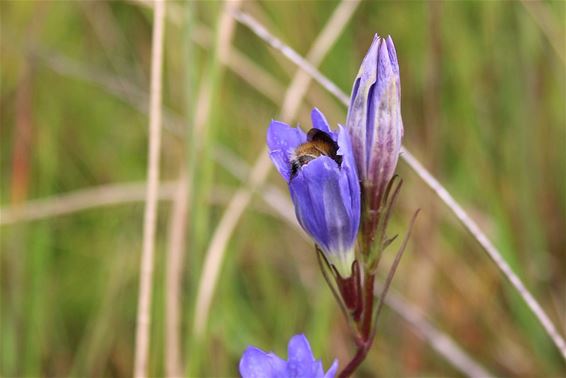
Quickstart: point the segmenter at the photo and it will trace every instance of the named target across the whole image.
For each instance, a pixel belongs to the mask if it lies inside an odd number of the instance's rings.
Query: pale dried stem
[[[161,142],[161,110],[162,88],[162,76],[165,0],[155,0],[154,8],[151,63],[149,133],[146,204],[144,218],[143,245],[140,268],[138,303],[136,331],[134,369],[134,377],[148,377],[148,362],[150,339],[151,311],[151,302],[154,261],[155,238],[157,215],[157,197],[159,182],[159,166]]]
[[[29,200],[16,205],[0,208],[0,226],[6,226],[22,222],[29,222],[58,217],[98,208],[129,204],[144,201],[146,197],[146,183],[127,182],[123,183],[111,184],[87,188],[44,198]],[[306,240],[310,241],[297,222],[291,205],[285,193],[274,185],[263,185],[261,193],[262,200],[273,210],[268,212],[263,208],[257,208],[261,212],[276,214],[287,222],[303,236]],[[159,184],[158,199],[162,201],[175,201],[178,188],[183,185],[178,181],[166,181]],[[225,158],[216,157],[216,161],[244,184],[250,168],[246,166],[234,171],[234,161],[229,161]],[[228,188],[215,187],[211,193],[210,203],[216,205],[226,205],[232,196]],[[229,159],[240,159],[231,154]],[[219,145],[217,149],[224,149]]]
[[[139,202],[145,202],[147,182],[125,182],[123,183],[111,184],[88,188],[48,197],[27,201],[17,205],[0,208],[0,226],[7,226],[21,222],[37,221],[69,215],[98,208],[131,204]],[[288,205],[284,193],[274,186],[266,185],[260,196],[266,204],[258,204],[252,209],[263,214],[291,221],[289,209],[281,210]],[[234,188],[216,185],[210,192],[205,201],[212,206],[226,206],[235,194]],[[179,180],[161,182],[158,191],[158,201],[174,202],[179,185],[182,185]],[[295,228],[300,228],[295,220],[296,225],[289,223]],[[221,166],[225,166],[223,162],[219,162]]]
[[[521,297],[538,320],[559,350],[565,360],[566,358],[566,343],[546,313],[503,258],[500,252],[472,219],[448,192],[420,163],[406,148],[401,147],[401,157],[409,166],[437,195],[456,216],[462,224],[477,241]],[[259,37],[273,47],[279,50],[285,56],[310,75],[320,84],[337,97],[347,107],[349,103],[349,97],[305,59],[270,33],[250,15],[243,12],[235,12],[234,17],[240,22],[248,27]]]
[[[187,226],[187,218],[189,210],[188,204],[189,192],[189,185],[187,177],[186,164],[181,164],[180,170],[180,174],[173,198],[172,207],[169,224],[168,246],[166,260],[165,285],[165,366],[166,375],[169,377],[180,377],[183,373],[183,367],[181,355],[181,342],[180,338],[181,330],[180,324],[181,312],[181,289],[184,258],[186,230]]]
[[[14,206],[0,209],[0,225],[7,225],[25,221],[32,221],[55,217],[95,208],[142,201],[146,196],[146,183],[120,183],[79,190],[46,198],[27,201],[18,206]],[[175,190],[176,183],[171,181],[161,183],[157,195],[159,200],[172,199]]]
[[[194,318],[193,331],[197,337],[201,337],[205,329],[216,284],[218,280],[219,274],[227,244],[242,214],[249,204],[255,191],[266,179],[271,169],[271,164],[265,147],[258,157],[251,171],[248,181],[249,185],[241,188],[235,195],[223,215],[214,233],[206,255],[198,291]],[[343,1],[334,12],[326,26],[313,44],[313,47],[307,56],[310,61],[316,65],[320,63],[343,29],[353,13],[359,2]],[[289,123],[294,118],[310,82],[310,77],[298,71],[286,92],[281,118]]]

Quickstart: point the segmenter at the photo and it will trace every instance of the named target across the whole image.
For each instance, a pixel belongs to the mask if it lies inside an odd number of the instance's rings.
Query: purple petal
[[[240,374],[244,378],[333,378],[338,367],[336,359],[325,376],[321,360],[315,360],[308,341],[304,335],[300,334],[291,338],[288,345],[288,363],[272,353],[267,353],[255,347],[248,347],[241,358],[239,366]]]
[[[382,40],[379,46],[377,61],[377,77],[375,97],[379,99],[386,93],[390,90],[391,81],[394,81],[396,86],[396,77],[390,58],[386,42]]]
[[[383,132],[390,124],[387,119],[382,119],[388,117],[387,111],[382,111],[385,107],[390,106],[392,102],[388,97],[392,91],[391,87],[394,86],[395,79],[386,43],[384,40],[380,40],[378,48],[377,63],[376,67],[377,73],[377,77],[376,82],[369,95],[370,107],[368,114],[367,125],[366,164],[368,167],[367,175],[369,176],[376,172],[371,170],[377,167],[371,165],[371,160],[375,161],[375,157],[380,154],[374,148],[376,142],[383,143]]]
[[[382,39],[376,35],[362,63],[352,91],[351,103],[348,113],[346,127],[351,137],[352,146],[359,176],[362,181],[370,181],[378,192],[382,190],[393,175],[397,163],[403,131],[400,109],[401,94],[398,59],[393,41],[390,36]]]
[[[357,77],[354,82],[354,84],[352,88],[352,91],[350,99],[350,103],[348,109],[353,108],[353,103],[357,95],[361,81],[361,77]]]
[[[341,169],[347,179],[349,196],[351,201],[349,206],[346,207],[350,210],[351,208],[350,219],[352,219],[350,233],[350,237],[354,238],[358,231],[361,205],[361,195],[359,179],[357,172],[351,140],[347,131],[343,127],[342,125],[339,125],[338,136],[338,145],[339,147],[338,154],[343,157]]]
[[[343,230],[347,224],[348,216],[340,188],[340,173],[337,163],[328,157],[324,156],[316,159],[301,168],[297,176],[301,181],[294,179],[290,182],[290,188],[298,219],[305,229],[317,242],[323,251],[329,253],[333,251],[338,251],[338,242],[342,241]],[[333,218],[329,217],[330,212]]]
[[[336,141],[336,139],[335,135],[331,130],[327,121],[324,115],[319,109],[315,107],[311,112],[311,118],[313,127],[323,131],[328,134]]]
[[[324,374],[322,363],[320,360],[315,360],[309,343],[307,339],[302,333],[291,338],[288,345],[288,358],[287,371],[288,377],[299,378],[323,378]]]
[[[244,378],[281,378],[286,377],[285,373],[286,369],[286,362],[274,354],[265,352],[255,347],[250,346],[245,351],[240,361],[239,366],[240,375]]]
[[[392,67],[396,80],[397,86],[398,102],[400,108],[401,100],[401,91],[400,72],[396,50],[392,39],[389,35],[387,38],[387,45]],[[402,139],[404,132],[400,111],[399,112],[399,123],[398,127],[400,132],[400,138]]]
[[[363,60],[354,85],[350,106],[348,110],[346,125],[352,140],[352,145],[355,152],[355,158],[359,173],[361,177],[366,177],[367,167],[367,150],[366,152],[368,115],[371,101],[370,93],[376,80],[376,67],[378,48],[380,44],[381,38],[376,34],[368,51]]]
[[[289,342],[288,347],[288,361],[304,362],[302,361],[314,362],[315,360],[309,343],[307,338],[303,334],[299,334],[292,337]]]
[[[357,171],[355,163],[354,153],[352,143],[350,136],[347,131],[342,125],[338,125],[337,139],[337,143],[339,148],[337,152],[338,155],[342,156],[342,161],[341,168],[346,169],[352,172],[352,178],[357,180]]]
[[[267,133],[267,142],[270,157],[279,172],[287,182],[290,180],[291,168],[290,157],[297,146],[298,146],[306,141],[306,134],[299,128],[294,128],[282,122],[272,120]]]
[[[338,361],[336,358],[333,363],[325,375],[324,378],[334,378],[335,374],[337,373],[338,365]]]
[[[325,249],[328,239],[326,225],[324,218],[324,213],[320,208],[321,206],[317,200],[318,196],[316,189],[310,187],[311,180],[309,180],[305,174],[306,169],[313,164],[318,165],[320,159],[329,160],[336,165],[330,158],[323,157],[312,161],[302,167],[294,178],[290,181],[289,186],[291,197],[295,207],[296,216],[303,229],[310,235],[321,248]],[[318,211],[313,210],[316,208]]]
[[[355,210],[349,208],[352,202],[349,177],[345,171],[340,169],[335,161],[328,157],[322,156],[303,166],[289,184],[291,195],[299,222],[305,230],[317,243],[332,263],[346,276],[350,275],[349,267],[339,263],[344,261],[350,263],[353,257],[350,253],[354,244],[359,220],[359,210]],[[351,218],[356,214],[358,215],[358,219]],[[355,189],[359,192],[359,186]]]
[[[368,162],[368,178],[375,183],[379,193],[382,192],[394,173],[398,158],[402,135],[402,124],[400,110],[398,83],[398,76],[394,71],[386,43],[382,43],[379,50],[377,70],[378,70],[378,79],[374,96],[375,108],[380,110],[376,111],[374,122],[374,131],[372,139],[367,141],[372,152]]]
[[[397,56],[396,49],[392,40],[391,36],[387,36],[386,40],[388,53],[389,53],[389,57],[393,71],[396,76],[398,89],[399,93],[399,100],[400,102],[401,94],[400,75],[400,71]]]
[[[323,365],[321,360],[317,360],[310,364],[309,374],[302,377],[300,378],[324,378],[324,370]]]

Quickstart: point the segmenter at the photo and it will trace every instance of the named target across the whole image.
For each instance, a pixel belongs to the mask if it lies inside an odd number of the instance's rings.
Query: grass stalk
[[[27,222],[56,217],[96,208],[138,202],[144,200],[146,196],[146,183],[135,183],[129,183],[109,184],[96,187],[78,190],[45,198],[30,200],[18,205],[4,208],[0,208],[0,225],[8,225],[23,222]],[[160,184],[157,196],[159,200],[164,200],[173,198],[175,192],[176,182],[172,181],[168,181]]]
[[[165,22],[164,24],[165,4],[164,0],[155,0],[154,7],[152,42],[149,118],[149,135],[146,200],[144,219],[143,242],[140,271],[136,333],[134,368],[134,377],[145,377],[149,375],[148,368],[148,361],[150,340],[151,304],[156,226],[157,220],[157,208],[159,177],[159,169],[161,138],[161,116],[163,51]]]
[[[187,233],[189,229],[189,214],[193,208],[191,200],[195,191],[188,175],[195,175],[189,153],[194,153],[197,145],[192,137],[195,130],[194,126],[188,130],[184,129],[183,150],[185,157],[179,166],[179,179],[169,220],[169,226],[168,251],[166,259],[165,286],[165,339],[164,350],[166,375],[170,377],[182,377],[185,366],[182,352],[183,348],[183,343],[181,338],[183,311],[181,294],[183,281],[183,275],[187,250]],[[194,47],[190,39],[195,33],[195,5],[189,2],[184,8],[174,9],[169,8],[170,12],[166,13],[166,17],[174,14],[178,15],[184,13],[185,17],[177,19],[183,31],[183,58],[185,70],[185,83],[184,90],[186,109],[185,116],[189,124],[193,122],[195,116],[196,70],[196,63]],[[193,255],[189,265],[193,267],[195,255]]]
[[[190,194],[188,190],[189,185],[187,177],[186,165],[182,164],[180,168],[180,175],[174,195],[169,224],[168,246],[166,260],[165,283],[165,371],[167,376],[172,377],[182,376],[183,369],[180,337],[181,333],[181,286],[186,243],[185,244],[188,212],[188,198]]]

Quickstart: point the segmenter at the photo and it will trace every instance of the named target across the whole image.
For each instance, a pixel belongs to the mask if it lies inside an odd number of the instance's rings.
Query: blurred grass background
[[[405,144],[478,221],[564,334],[566,321],[566,31],[565,2],[379,2],[363,2],[321,65],[321,71],[347,93],[374,33],[394,37],[401,69]],[[285,355],[287,341],[293,333],[306,333],[316,354],[328,367],[335,355],[343,367],[352,353],[346,324],[321,276],[311,245],[257,194],[243,215],[228,245],[204,337],[195,339],[192,327],[196,293],[206,249],[230,198],[243,184],[228,163],[253,164],[263,148],[268,121],[279,116],[283,92],[298,69],[241,25],[236,26],[232,46],[271,76],[274,83],[258,78],[267,88],[258,91],[232,69],[224,67],[212,51],[222,4],[214,2],[170,2],[167,6],[164,76],[165,129],[163,134],[162,181],[177,180],[180,170],[193,169],[182,281],[182,358],[186,376],[235,377],[240,354],[249,343]],[[1,51],[0,126],[1,207],[6,209],[40,199],[109,184],[144,184],[147,159],[147,114],[152,12],[143,2],[3,1],[0,5]],[[143,201],[131,201],[41,219],[1,225],[0,376],[128,376],[132,374],[139,263],[142,234]],[[416,208],[423,209],[393,286],[495,376],[566,376],[564,361],[533,316],[476,243],[416,176],[402,162],[397,170],[405,181],[390,233],[402,233]],[[416,335],[392,310],[385,308],[376,343],[358,376],[458,376],[462,375]],[[241,7],[304,56],[339,3],[248,1]],[[153,297],[150,375],[164,376],[165,268],[172,202],[160,201]],[[345,122],[346,109],[315,83],[311,84],[296,121],[309,128],[309,109],[318,106],[333,125]],[[212,85],[212,109],[206,121],[206,133],[195,139],[192,128],[199,89],[205,81]],[[287,192],[284,181],[272,172],[268,184]]]

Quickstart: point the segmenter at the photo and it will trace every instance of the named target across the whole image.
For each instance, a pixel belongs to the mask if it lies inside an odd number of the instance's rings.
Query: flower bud
[[[395,48],[391,37],[381,38],[376,34],[370,47],[363,61],[353,86],[347,118],[346,127],[351,137],[354,155],[359,175],[362,182],[364,201],[369,201],[370,206],[374,211],[379,208],[382,195],[388,183],[393,177],[399,155],[403,133],[403,125],[401,115],[401,92],[399,70]]]

